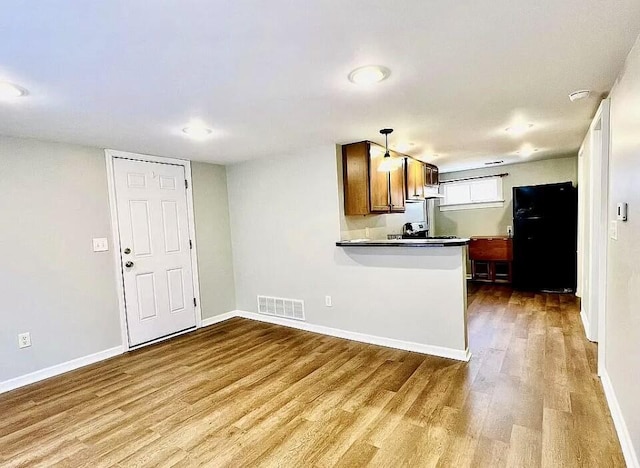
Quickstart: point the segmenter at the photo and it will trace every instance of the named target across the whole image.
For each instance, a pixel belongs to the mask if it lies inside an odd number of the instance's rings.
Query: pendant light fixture
[[[378,167],[378,172],[390,172],[397,168],[397,166],[391,157],[388,147],[388,135],[393,132],[394,129],[386,128],[379,130],[381,134],[385,135],[385,153],[382,161]]]

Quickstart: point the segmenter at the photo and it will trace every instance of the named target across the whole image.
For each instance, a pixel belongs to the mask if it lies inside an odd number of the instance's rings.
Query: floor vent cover
[[[298,320],[305,320],[304,309],[304,301],[300,300],[265,296],[258,296],[258,312],[262,314]]]

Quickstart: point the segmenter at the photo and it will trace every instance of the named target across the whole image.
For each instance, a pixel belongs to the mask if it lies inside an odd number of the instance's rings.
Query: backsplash
[[[425,220],[425,203],[407,203],[405,213],[398,213],[378,215],[356,216],[342,216],[341,221],[341,239],[348,240],[363,238],[367,238],[375,240],[386,239],[388,234],[398,234],[402,233],[402,226],[408,222],[416,222]]]

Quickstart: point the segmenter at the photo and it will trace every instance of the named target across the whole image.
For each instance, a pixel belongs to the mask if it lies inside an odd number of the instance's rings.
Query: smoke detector
[[[573,92],[569,94],[569,98],[571,102],[573,102],[584,99],[588,98],[590,96],[591,92],[590,90],[579,90]]]

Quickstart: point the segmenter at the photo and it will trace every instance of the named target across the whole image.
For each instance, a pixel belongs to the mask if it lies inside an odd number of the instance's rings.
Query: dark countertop
[[[465,238],[458,239],[403,239],[381,240],[360,239],[337,241],[335,246],[346,247],[430,247],[444,247],[463,246],[469,244],[469,239]]]

